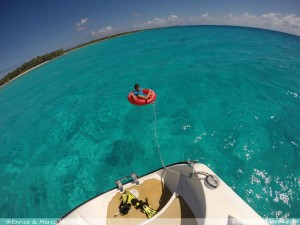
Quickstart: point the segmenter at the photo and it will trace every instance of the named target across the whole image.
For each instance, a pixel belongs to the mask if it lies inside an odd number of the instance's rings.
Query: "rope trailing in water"
[[[155,102],[153,102],[154,114],[154,133],[156,145],[157,150],[159,154],[162,165],[165,169],[166,169],[162,156],[160,149],[159,142],[158,143],[157,127],[157,121],[156,106]]]
[[[161,153],[159,144],[158,140],[157,129],[157,122],[156,105],[154,101],[153,105],[154,113],[154,133],[156,145],[156,148],[159,154],[162,166],[162,167],[170,172],[175,174],[178,175],[183,175],[179,173],[179,172],[171,170],[171,169],[166,167],[164,163],[163,158]]]
[[[174,174],[179,175],[186,176],[184,177],[189,177],[190,179],[197,180],[204,180],[208,178],[213,176],[205,172],[199,171],[193,171],[193,174],[201,175],[205,177],[193,177],[183,174],[180,173],[180,172],[172,170],[172,169],[166,167],[161,153],[159,144],[158,140],[157,129],[157,119],[156,106],[155,102],[153,102],[154,116],[154,132],[156,148],[160,157],[161,163],[163,168]]]

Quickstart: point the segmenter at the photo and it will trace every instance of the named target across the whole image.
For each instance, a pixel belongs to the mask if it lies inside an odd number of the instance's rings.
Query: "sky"
[[[123,32],[147,28],[162,27],[178,25],[231,25],[255,27],[269,29],[289,33],[300,36],[300,0],[84,0],[0,0],[0,78],[5,76],[8,72],[35,57],[61,48],[66,49],[73,47],[91,40]]]

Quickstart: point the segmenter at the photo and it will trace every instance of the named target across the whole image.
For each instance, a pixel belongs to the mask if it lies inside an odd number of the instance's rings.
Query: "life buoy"
[[[148,95],[149,91],[150,93],[149,97],[147,101],[144,99],[137,98],[136,101],[132,96],[132,92],[129,93],[127,98],[129,102],[135,105],[139,105],[139,106],[148,104],[153,103],[156,99],[156,94],[153,90],[149,89],[143,89],[142,92],[146,95]]]

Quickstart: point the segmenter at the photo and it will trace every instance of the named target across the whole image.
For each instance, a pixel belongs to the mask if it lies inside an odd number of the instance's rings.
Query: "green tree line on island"
[[[90,41],[86,43],[81,44],[75,47],[69,49],[64,52],[68,52],[82,47],[92,44],[102,41],[116,37],[128,34],[135,33],[143,30],[138,30],[136,31],[131,31],[120,33],[113,35],[105,37],[104,37]]]
[[[116,34],[111,36],[103,37],[99,39],[93,40],[88,42],[66,50],[61,49],[45,54],[41,56],[38,56],[34,58],[28,62],[25,63],[8,74],[0,80],[0,86],[1,86],[8,82],[17,77],[21,74],[45,62],[53,59],[73,50],[83,47],[87,45],[93,44],[97,42],[102,41],[116,37],[132,33],[135,33],[144,30],[138,30],[136,31],[132,31]]]
[[[64,54],[64,50],[63,49],[59,49],[50,53],[45,54],[41,56],[38,56],[29,61],[23,64],[22,65],[6,75],[5,77],[0,80],[0,86],[1,86],[13,79],[17,77],[21,74],[35,67],[36,66],[40,65],[40,64],[55,58],[60,56]]]

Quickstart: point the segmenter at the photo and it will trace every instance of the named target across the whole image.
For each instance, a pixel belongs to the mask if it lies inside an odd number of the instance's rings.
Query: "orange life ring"
[[[148,104],[153,103],[156,99],[156,94],[153,90],[149,89],[143,89],[142,92],[146,95],[148,95],[149,91],[150,93],[149,97],[147,101],[144,99],[137,98],[136,101],[132,96],[133,93],[131,91],[128,95],[128,97],[127,97],[129,102],[135,105],[138,105],[139,106]]]

